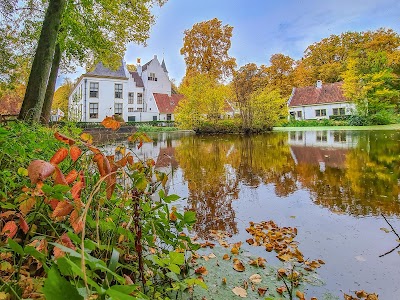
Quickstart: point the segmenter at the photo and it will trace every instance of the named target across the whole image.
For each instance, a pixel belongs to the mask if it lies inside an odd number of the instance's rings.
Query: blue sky
[[[156,23],[153,27],[146,47],[133,44],[128,45],[125,57],[125,62],[136,64],[136,59],[140,57],[143,64],[151,59],[155,53],[159,56],[160,61],[165,58],[170,77],[180,82],[185,72],[185,63],[180,51],[183,44],[184,30],[189,29],[196,23],[211,19],[215,17],[221,20],[223,24],[228,24],[234,27],[230,55],[236,58],[238,67],[250,62],[261,64],[268,64],[270,56],[275,53],[282,53],[290,56],[295,59],[301,58],[307,46],[333,34],[339,34],[346,31],[357,31],[374,30],[381,27],[391,28],[400,33],[400,0],[333,0],[329,1],[303,0],[175,0],[169,0],[163,7],[154,9]]]

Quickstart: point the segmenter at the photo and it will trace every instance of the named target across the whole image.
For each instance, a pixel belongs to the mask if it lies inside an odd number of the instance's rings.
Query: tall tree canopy
[[[145,43],[148,38],[150,27],[154,22],[154,18],[151,13],[151,7],[155,4],[161,5],[167,0],[140,0],[136,1],[120,0],[93,0],[83,1],[61,0],[37,1],[27,0],[23,1],[7,0],[8,5],[2,7],[2,12],[7,11],[7,16],[17,15],[22,6],[30,7],[34,2],[38,11],[45,11],[43,22],[39,27],[41,32],[38,42],[23,105],[20,114],[20,118],[38,121],[42,113],[42,108],[52,106],[45,103],[45,99],[52,99],[54,91],[54,83],[57,76],[60,61],[64,60],[66,66],[71,66],[73,61],[81,64],[96,60],[102,60],[106,65],[117,67],[125,51],[127,42]],[[45,90],[50,87],[49,91]]]
[[[218,80],[222,79],[227,76],[231,75],[233,69],[236,65],[235,59],[229,56],[228,52],[231,46],[231,40],[233,27],[228,25],[222,25],[222,22],[216,18],[215,19],[194,24],[191,30],[185,30],[184,35],[184,44],[180,51],[180,52],[184,57],[186,64],[186,76],[189,77],[195,74],[206,74]]]

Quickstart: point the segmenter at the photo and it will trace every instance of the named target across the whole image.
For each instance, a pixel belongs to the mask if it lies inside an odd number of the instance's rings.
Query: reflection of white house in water
[[[331,131],[294,131],[288,133],[288,143],[290,146],[292,156],[296,164],[300,164],[319,165],[320,170],[324,172],[326,167],[339,168],[345,168],[346,157],[348,150],[355,147],[358,141],[352,133],[348,131]]]

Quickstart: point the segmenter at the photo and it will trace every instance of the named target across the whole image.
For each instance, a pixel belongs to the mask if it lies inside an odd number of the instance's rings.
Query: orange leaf
[[[53,156],[50,160],[50,163],[54,165],[57,165],[63,161],[68,155],[68,149],[64,148],[60,148]]]
[[[72,160],[73,161],[75,162],[80,156],[82,152],[80,148],[76,146],[71,146],[70,151],[70,156]]]
[[[18,228],[15,222],[13,221],[8,221],[4,226],[2,230],[1,235],[5,235],[10,238],[12,238],[16,235]]]
[[[97,164],[101,177],[103,177],[107,175],[111,172],[111,169],[109,161],[102,153],[97,153],[93,158],[93,159]]]
[[[134,159],[132,155],[130,154],[128,154],[127,159],[127,160],[130,166],[131,165],[134,163]]]
[[[72,183],[77,177],[79,173],[74,169],[72,170],[66,175],[65,179],[68,185]]]
[[[148,142],[152,142],[152,140],[149,136],[144,133],[140,132],[135,132],[134,134],[128,137],[128,141],[133,142],[139,142],[138,149],[140,149],[142,147],[143,143]]]
[[[5,212],[0,214],[0,217],[3,218],[7,218],[11,216],[16,214],[16,211],[7,211]]]
[[[30,197],[22,202],[21,203],[19,207],[20,210],[23,215],[24,215],[28,214],[31,209],[32,209],[36,202],[36,199],[34,197]]]
[[[63,135],[58,132],[55,132],[54,135],[56,139],[67,144],[72,145],[76,142],[74,140]]]
[[[29,227],[25,219],[22,216],[19,218],[20,222],[19,224],[21,229],[22,229],[25,234],[27,234],[29,230]]]
[[[55,167],[53,165],[48,162],[41,160],[33,160],[28,167],[28,174],[31,180],[31,183],[34,184],[38,182],[38,181],[42,181],[46,179],[48,177],[55,171]]]
[[[74,244],[73,244],[71,240],[67,234],[68,233],[64,233],[60,238],[62,244],[67,247],[73,250],[75,250],[76,249]]]
[[[61,171],[57,165],[55,167],[55,184],[68,185],[63,173]]]
[[[129,156],[124,156],[124,157],[119,160],[120,161],[115,162],[116,165],[121,168],[125,167],[128,162],[128,160]]]
[[[234,263],[233,267],[236,271],[241,272],[245,271],[245,267],[241,261],[237,259],[234,262]]]
[[[101,152],[98,148],[93,146],[90,144],[85,144],[85,146],[87,146],[89,150],[90,150],[95,154],[101,153]]]
[[[207,275],[208,273],[207,269],[203,266],[200,267],[195,270],[195,272],[196,274]]]
[[[113,130],[116,130],[120,128],[121,124],[121,123],[116,120],[112,117],[106,117],[101,123],[105,128],[109,128]]]
[[[82,133],[80,137],[82,140],[83,141],[89,143],[87,144],[92,144],[93,142],[93,136],[88,133]]]
[[[73,206],[67,201],[60,201],[57,205],[55,209],[52,214],[52,218],[65,216],[67,215],[73,210]]]
[[[84,183],[81,181],[77,182],[76,182],[71,189],[71,193],[74,200],[80,198],[81,192],[84,186]]]
[[[116,185],[116,174],[114,170],[113,172],[107,179],[106,195],[108,200],[111,199],[113,193]]]
[[[71,213],[70,218],[70,222],[76,234],[80,233],[83,229],[83,223],[78,214],[78,212],[79,211],[75,210]]]
[[[53,199],[49,201],[49,203],[52,209],[55,210],[57,206],[60,201],[56,199]]]

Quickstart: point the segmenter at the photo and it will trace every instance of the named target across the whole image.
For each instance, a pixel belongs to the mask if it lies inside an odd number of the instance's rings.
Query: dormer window
[[[157,79],[155,73],[149,73],[148,80],[151,81],[157,81]]]

